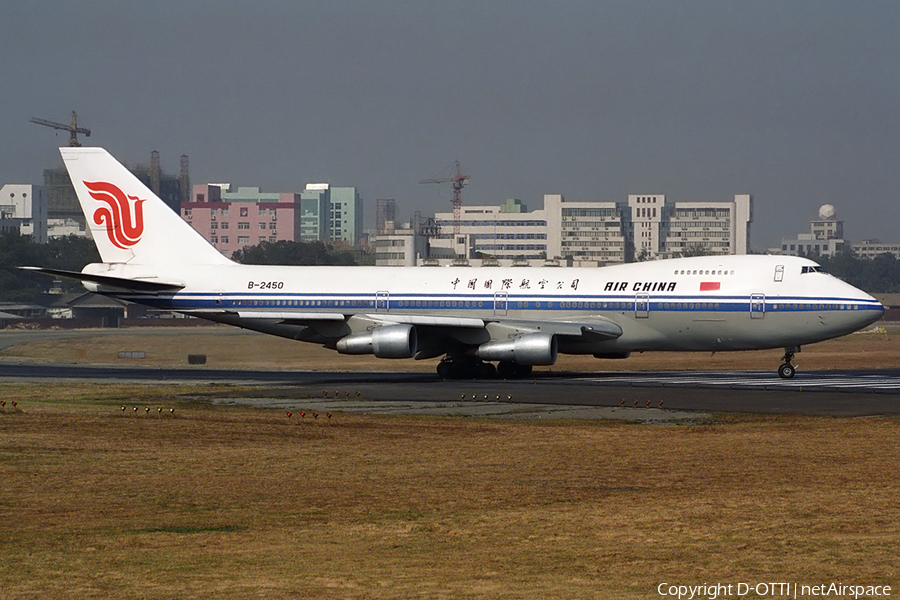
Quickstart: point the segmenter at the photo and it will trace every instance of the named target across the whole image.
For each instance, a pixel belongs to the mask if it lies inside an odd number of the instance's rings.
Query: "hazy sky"
[[[738,192],[755,196],[752,246],[762,250],[807,229],[822,203],[835,204],[848,238],[900,241],[900,2],[754,1],[377,1],[160,0],[28,1],[1,0],[0,13],[0,183],[41,183],[43,167],[62,165],[55,147],[67,144],[67,134],[29,123],[30,116],[67,122],[72,109],[94,134],[82,142],[105,147],[122,161],[147,164],[151,150],[160,150],[164,170],[177,174],[180,154],[190,155],[192,182],[224,181],[276,191],[298,191],[309,181],[357,186],[366,202],[367,223],[374,223],[375,198],[395,198],[404,220],[417,208],[427,214],[450,210],[451,187],[416,183],[421,179],[448,175],[456,158],[473,178],[463,193],[464,204],[496,204],[514,196],[539,209],[544,193],[560,193],[570,200],[625,201],[628,194],[665,194],[668,200],[729,200]]]

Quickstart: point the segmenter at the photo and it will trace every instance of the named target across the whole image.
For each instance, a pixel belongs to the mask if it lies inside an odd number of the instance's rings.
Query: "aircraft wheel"
[[[795,367],[789,363],[784,363],[779,367],[778,372],[779,376],[783,379],[791,379],[795,374]]]
[[[437,367],[437,372],[438,376],[444,379],[461,380],[468,380],[483,377],[485,364],[483,363],[465,360],[446,360],[439,363]],[[493,369],[493,365],[487,364],[487,368]]]
[[[510,361],[501,361],[497,367],[497,373],[500,378],[505,379],[515,379],[526,378],[531,374],[533,367],[530,365],[523,365]]]
[[[510,379],[515,378],[516,363],[509,361],[501,361],[497,366],[497,374],[500,378],[505,379]]]
[[[533,369],[533,365],[522,365],[516,364],[516,369],[515,373],[516,377],[521,378],[526,378],[531,375]]]
[[[437,375],[443,379],[452,379],[454,374],[453,364],[449,362],[440,362],[437,367]]]
[[[491,363],[487,362],[483,362],[478,365],[478,378],[483,379],[491,379],[495,378],[497,374],[497,370],[495,366]]]

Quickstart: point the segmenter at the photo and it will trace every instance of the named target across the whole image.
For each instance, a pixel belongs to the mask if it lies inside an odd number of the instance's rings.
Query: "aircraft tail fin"
[[[60,151],[88,225],[103,262],[151,265],[183,264],[204,265],[230,264],[228,260],[146,186],[103,148],[63,147]]]

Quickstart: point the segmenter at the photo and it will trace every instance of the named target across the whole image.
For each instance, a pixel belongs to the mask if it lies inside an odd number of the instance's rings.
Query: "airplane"
[[[758,255],[722,255],[669,259],[592,268],[469,267],[347,267],[242,265],[227,259],[103,148],[63,147],[60,151],[103,262],[85,266],[81,272],[35,267],[21,267],[53,276],[77,279],[93,293],[291,339],[323,345],[342,354],[421,359],[443,357],[436,368],[440,378],[520,378],[530,375],[534,366],[555,364],[559,353],[615,359],[646,351],[732,351],[785,348],[777,374],[786,379],[795,376],[794,355],[802,346],[854,332],[882,318],[884,307],[870,295],[828,274],[816,262],[802,257]]]

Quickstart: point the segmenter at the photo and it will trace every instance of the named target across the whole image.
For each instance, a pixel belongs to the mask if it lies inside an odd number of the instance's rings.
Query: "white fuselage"
[[[350,318],[372,316],[378,321],[404,320],[432,326],[465,344],[478,344],[489,338],[466,328],[466,318],[484,322],[562,322],[601,319],[616,323],[623,332],[618,338],[601,340],[560,338],[559,352],[607,355],[647,350],[723,351],[799,346],[851,333],[881,318],[884,308],[869,295],[821,271],[812,260],[785,256],[710,256],[592,268],[297,267],[236,265],[143,267],[128,265],[90,265],[85,271],[127,278],[148,278],[184,282],[184,289],[176,293],[124,293],[92,287],[96,290],[161,309],[169,309],[286,337],[326,343],[371,327],[372,320]],[[321,320],[313,336],[307,324]]]

